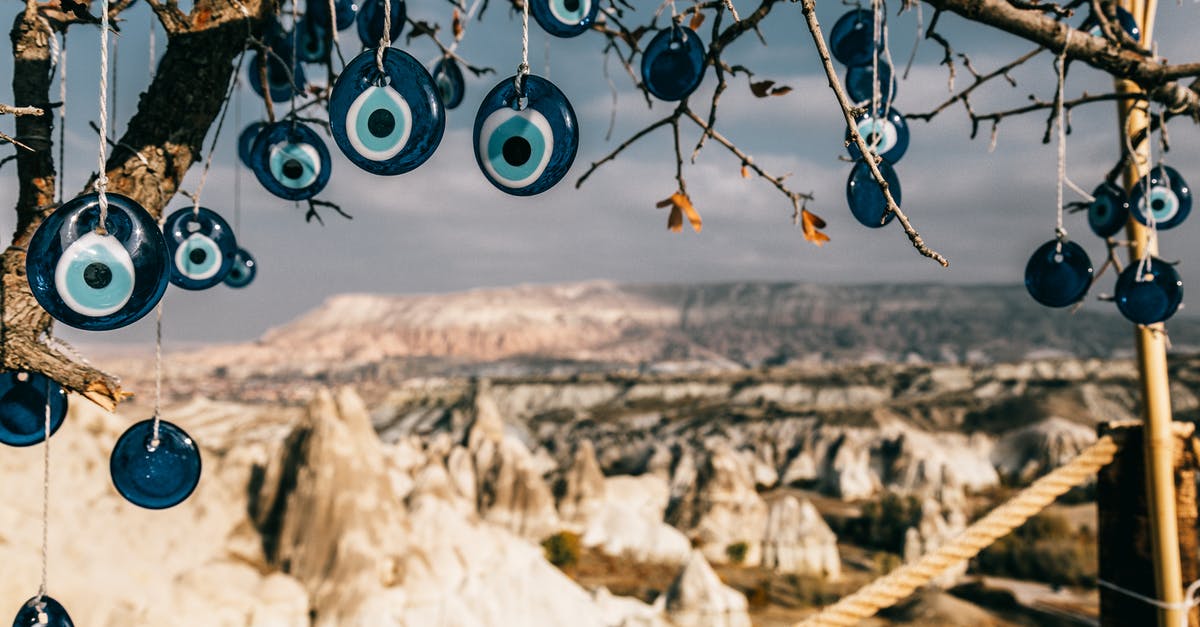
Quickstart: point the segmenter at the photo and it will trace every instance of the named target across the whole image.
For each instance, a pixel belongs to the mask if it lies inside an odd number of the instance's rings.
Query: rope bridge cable
[[[906,598],[916,590],[953,566],[975,556],[998,539],[1008,534],[1048,506],[1059,496],[1093,478],[1097,471],[1113,459],[1118,448],[1111,436],[1105,435],[1084,450],[1071,461],[1045,475],[968,527],[956,537],[915,561],[900,567],[876,580],[798,624],[796,627],[851,626]]]

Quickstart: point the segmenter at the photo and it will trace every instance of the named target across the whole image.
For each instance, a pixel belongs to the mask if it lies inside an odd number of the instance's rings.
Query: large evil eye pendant
[[[364,46],[372,50],[377,47],[383,36],[383,28],[385,12],[384,2],[391,2],[390,43],[395,41],[399,36],[406,20],[406,5],[404,0],[366,0],[360,4],[357,16],[357,31],[360,39]]]
[[[170,422],[161,421],[156,435],[153,420],[145,420],[132,426],[118,439],[110,458],[110,472],[115,488],[129,502],[148,509],[162,509],[171,507],[183,501],[193,492],[199,481],[201,472],[200,450],[186,432]]]
[[[1056,239],[1046,242],[1035,251],[1027,263],[1025,274],[1025,285],[1030,295],[1039,303],[1048,307],[1064,307],[1074,304],[1083,298],[1091,284],[1093,273],[1092,265],[1084,249],[1074,242]]]
[[[21,607],[13,621],[13,627],[74,627],[74,624],[63,606],[53,598],[45,594],[29,598]]]
[[[442,57],[434,66],[431,74],[446,109],[453,109],[460,105],[465,94],[465,82],[463,74],[456,61],[451,57]]]
[[[853,167],[847,182],[847,201],[853,215],[862,225],[877,229],[887,224],[894,218],[894,214],[887,211],[886,199],[874,178],[866,162],[860,160]],[[884,179],[888,184],[890,193],[898,206],[901,202],[901,188],[899,178],[888,160],[881,160],[877,166]]]
[[[564,177],[574,161],[578,146],[578,128],[574,111],[564,94],[551,81],[529,74],[524,79],[524,108],[520,106],[513,77],[502,80],[484,99],[477,113],[474,128],[474,147],[477,161],[488,180],[501,190],[513,195],[526,196],[537,194],[549,189]]]
[[[169,264],[166,242],[153,217],[132,199],[116,193],[107,193],[108,211],[104,229],[100,229],[100,210],[98,194],[88,193],[67,202],[44,220],[30,240],[26,260],[27,277],[34,297],[51,316],[69,326],[87,330],[109,330],[125,326],[141,318],[158,303],[168,284]]]
[[[830,31],[830,50],[835,59],[847,66],[869,66],[875,50],[874,15],[869,9],[854,9],[841,16]]]
[[[885,107],[894,100],[897,89],[897,81],[893,74],[892,66],[883,59],[878,59],[876,68],[869,64],[861,66],[852,66],[848,68],[845,77],[845,85],[847,94],[854,103],[869,101],[874,97],[875,84],[878,83],[880,103]],[[872,79],[878,77],[877,81]]]
[[[1129,215],[1129,206],[1124,191],[1114,183],[1104,182],[1095,189],[1092,193],[1094,199],[1088,208],[1088,222],[1090,227],[1097,236],[1105,238],[1115,235],[1126,225]]]
[[[407,172],[419,166],[431,157],[439,144],[445,130],[445,116],[441,98],[433,79],[421,64],[406,52],[388,47],[384,53],[383,62],[385,73],[380,75],[376,63],[376,52],[372,50],[361,53],[347,65],[336,81],[330,97],[329,114],[331,131],[337,145],[352,163],[369,172],[382,175],[394,175]]]
[[[557,37],[574,37],[588,30],[595,20],[600,4],[599,0],[530,0],[530,10],[539,25],[548,33]]]
[[[238,249],[234,234],[228,223],[214,211],[201,207],[194,209],[189,207],[176,211],[165,220],[163,229],[172,263],[170,282],[184,289],[195,290],[206,289],[222,282],[231,267]]]
[[[873,115],[869,112],[865,112],[857,118],[856,126],[857,130],[869,147],[872,147],[875,153],[894,164],[902,158],[909,146],[909,130],[902,114],[890,108],[884,115]],[[848,128],[845,135],[850,156],[856,160],[861,158],[861,153],[856,142],[850,142],[851,134]]]
[[[51,436],[61,426],[66,415],[68,404],[66,390],[60,385],[44,375],[33,372],[0,372],[0,443],[21,447],[41,443],[45,438],[45,421],[49,419]]]
[[[273,102],[278,103],[289,100],[293,95],[302,93],[306,83],[304,70],[299,58],[294,56],[290,43],[291,34],[283,34],[280,43],[273,48],[274,53],[264,55],[261,51],[254,54],[251,58],[247,69],[249,82],[253,91],[261,97],[268,91]],[[266,69],[266,87],[264,88],[261,65],[265,63]],[[287,64],[280,59],[292,60],[291,72],[289,75]]]
[[[677,101],[687,97],[700,85],[706,71],[706,50],[698,34],[688,27],[675,24],[662,30],[650,41],[643,54],[641,67],[643,84],[651,94],[664,101]]]
[[[238,249],[233,256],[233,261],[229,270],[224,279],[225,284],[234,288],[244,288],[254,281],[257,271],[257,263],[253,256],[247,251],[243,249]]]
[[[1124,317],[1137,324],[1151,324],[1164,321],[1173,316],[1182,301],[1183,293],[1183,285],[1178,273],[1173,266],[1157,258],[1151,257],[1148,271],[1143,263],[1135,261],[1123,271],[1118,278],[1115,290],[1115,299],[1119,310]]]
[[[251,168],[259,181],[270,193],[288,200],[301,200],[312,198],[326,186],[330,177],[331,167],[330,155],[324,143],[317,134],[302,123],[291,121],[282,121],[264,127],[255,142],[251,152]]]
[[[1129,198],[1129,205],[1134,218],[1144,225],[1148,225],[1152,217],[1158,229],[1170,229],[1180,224],[1187,218],[1192,206],[1192,195],[1188,184],[1176,170],[1168,166],[1159,165],[1154,168],[1133,186]]]

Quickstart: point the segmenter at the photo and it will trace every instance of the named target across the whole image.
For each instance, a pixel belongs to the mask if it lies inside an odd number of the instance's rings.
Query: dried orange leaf
[[[656,208],[671,208],[668,220],[668,229],[675,232],[682,231],[683,217],[685,213],[695,232],[700,232],[702,227],[702,220],[692,205],[687,195],[677,191],[670,197],[656,203]]]
[[[806,240],[815,244],[820,247],[826,242],[830,240],[829,236],[818,230],[827,226],[823,219],[805,209],[801,209],[801,223],[803,235]]]
[[[770,92],[770,96],[781,96],[791,92],[793,88],[785,85],[781,85],[772,89]]]
[[[765,80],[751,83],[750,88],[753,94],[757,97],[762,98],[767,97],[770,93],[771,88],[775,85],[775,81],[767,79],[769,80]]]
[[[743,164],[741,167],[741,174],[742,178],[750,178],[751,175],[747,165]]]
[[[680,232],[682,229],[682,213],[678,206],[672,206],[669,216],[668,223],[668,229],[673,232]]]
[[[691,21],[689,25],[692,30],[698,30],[703,23],[705,19],[705,15],[698,10],[697,10]]]
[[[686,215],[693,229],[697,232],[701,232],[702,228],[702,220],[698,213],[694,208],[688,197],[684,194],[678,192],[671,198],[675,200],[677,206],[681,208]]]
[[[465,28],[461,20],[461,16],[459,11],[456,7],[453,12],[452,25],[453,34],[455,41],[459,41],[463,36]]]

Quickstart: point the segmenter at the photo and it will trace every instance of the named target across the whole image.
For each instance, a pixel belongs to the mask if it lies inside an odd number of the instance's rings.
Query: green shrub
[[[744,540],[727,545],[725,552],[731,563],[738,565],[744,563],[748,552],[749,546]]]
[[[972,561],[972,568],[975,572],[1062,585],[1094,585],[1097,574],[1097,550],[1094,536],[1089,529],[1075,530],[1063,516],[1056,514],[1039,514],[1008,536],[1002,538],[986,549]]]
[[[541,543],[547,560],[552,564],[561,569],[572,567],[578,563],[582,548],[580,535],[567,531],[562,531],[548,537]]]
[[[845,540],[858,546],[883,550],[899,554],[903,552],[906,529],[918,525],[922,512],[920,502],[913,496],[902,496],[889,492],[881,496],[878,500],[865,503],[862,507],[862,515],[846,522],[844,532]]]

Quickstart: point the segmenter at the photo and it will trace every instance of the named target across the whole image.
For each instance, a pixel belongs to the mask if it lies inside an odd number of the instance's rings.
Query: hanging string
[[[43,479],[42,512],[41,580],[36,604],[40,604],[48,592],[48,544],[50,465],[51,408],[51,401],[55,382],[46,376],[46,399],[44,411]],[[39,614],[39,622],[43,624],[47,621],[42,621]]]
[[[391,0],[383,0],[384,10],[384,14],[382,35],[376,53],[376,65],[380,73],[386,76],[386,72],[383,64],[385,50],[390,46],[391,40],[391,24],[390,26],[392,8],[391,5]]]
[[[1063,48],[1057,60],[1057,84],[1055,100],[1055,113],[1058,145],[1057,150],[1056,224],[1055,235],[1059,241],[1058,248],[1061,253],[1062,240],[1066,238],[1067,233],[1064,227],[1063,191],[1066,175],[1066,138],[1064,112],[1064,95],[1066,64],[1071,32],[1071,28],[1067,27]]]
[[[149,29],[148,48],[148,74],[152,79],[156,73],[156,38],[155,21],[151,20]]]
[[[153,416],[152,437],[148,448],[152,451],[158,447],[160,440],[161,407],[162,387],[162,332],[163,302],[165,298],[160,300],[156,308],[156,332],[155,355],[155,390]]]
[[[525,98],[524,89],[524,79],[530,72],[530,67],[528,63],[529,33],[529,4],[530,0],[522,0],[522,60],[517,70],[517,73],[514,79],[516,92],[519,101]],[[673,15],[675,10],[673,0],[671,0],[671,4]]]
[[[1181,612],[1180,621],[1180,627],[1188,627],[1189,620],[1188,615],[1190,609],[1200,604],[1200,600],[1195,596],[1200,590],[1200,580],[1194,581],[1186,588],[1183,601],[1175,602],[1166,602],[1117,585],[1102,579],[1097,579],[1097,585],[1106,588],[1159,608],[1170,610],[1176,610]]]
[[[108,136],[108,112],[107,108],[108,64],[109,0],[101,0],[100,47],[99,100],[98,104],[99,124],[98,175],[94,184],[94,188],[98,194],[100,217],[96,232],[102,235],[107,234],[106,226],[108,211],[106,164],[106,144]]]
[[[234,233],[237,234],[241,233],[240,226],[241,202],[241,178],[242,164],[238,163],[235,156],[234,179]],[[234,92],[234,98],[235,128],[242,129],[241,103],[241,91],[235,87]],[[239,74],[235,72],[234,85],[240,84]],[[238,151],[238,142],[234,142],[233,147],[236,155]]]
[[[111,59],[111,71],[112,75],[111,86],[111,110],[114,117],[114,137],[120,132],[116,127],[116,122],[120,120],[120,113],[118,105],[119,89],[118,77],[119,65],[119,60],[118,56],[119,50],[119,38],[114,38],[112,42]]]
[[[290,108],[289,117],[294,125],[296,116],[296,100],[297,92],[300,86],[296,79],[294,71],[297,65],[298,36],[299,27],[298,4],[299,0],[292,0],[291,11],[291,36],[292,40],[290,57],[288,60],[288,74],[291,86],[289,102]],[[226,105],[228,102],[228,92],[226,98]]]
[[[331,37],[333,48],[337,53],[338,58],[344,69],[345,62],[340,49],[340,45],[337,22],[336,7],[336,0],[329,0],[330,26]]]
[[[216,152],[216,148],[231,101],[233,93],[237,85],[237,80],[245,55],[240,55],[232,77],[227,87],[221,112],[218,118],[212,141],[195,191],[192,196],[194,215],[198,216],[199,212],[201,195],[208,176],[213,158]]]

